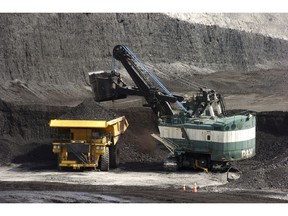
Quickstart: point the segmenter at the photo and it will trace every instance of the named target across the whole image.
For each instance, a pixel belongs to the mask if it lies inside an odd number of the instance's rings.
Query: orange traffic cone
[[[182,188],[182,191],[185,192],[186,192],[186,188],[185,183]]]
[[[194,186],[193,188],[192,186],[192,192],[197,192],[197,186],[195,181]]]

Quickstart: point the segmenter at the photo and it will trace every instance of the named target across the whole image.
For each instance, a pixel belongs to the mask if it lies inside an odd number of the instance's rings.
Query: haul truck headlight
[[[96,154],[104,154],[105,152],[105,146],[96,146],[95,150],[96,148]]]
[[[53,153],[60,153],[61,150],[59,149],[61,148],[60,145],[53,145]]]

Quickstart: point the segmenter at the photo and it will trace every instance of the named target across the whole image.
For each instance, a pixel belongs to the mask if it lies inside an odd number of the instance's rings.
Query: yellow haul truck
[[[53,143],[53,153],[58,154],[58,169],[61,170],[62,168],[69,167],[74,169],[87,168],[99,169],[102,171],[107,171],[111,168],[116,168],[119,164],[119,148],[117,148],[117,142],[122,134],[125,132],[129,124],[124,116],[108,121],[104,120],[67,120],[55,119],[50,121],[48,125],[52,128],[55,128],[57,137]]]

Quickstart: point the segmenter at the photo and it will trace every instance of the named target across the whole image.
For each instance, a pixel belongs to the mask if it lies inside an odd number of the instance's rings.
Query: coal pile
[[[19,163],[32,162],[47,163],[55,160],[53,153],[52,155],[51,132],[48,123],[50,119],[54,119],[66,112],[70,108],[64,107],[58,107],[35,105],[14,105],[0,100],[0,165],[8,165],[11,163]]]
[[[288,112],[266,112],[264,113],[260,113],[257,117],[256,149],[256,155],[252,159],[236,162],[234,164],[237,168],[241,170],[242,174],[241,178],[238,180],[229,184],[230,186],[234,187],[234,186],[246,188],[257,189],[271,188],[276,189],[288,189],[288,135],[285,131],[287,127],[286,121],[288,116]]]
[[[66,113],[59,117],[59,119],[66,120],[104,120],[108,121],[116,118],[120,116],[119,115],[103,107],[97,102],[95,102],[92,98],[88,98],[81,103],[77,106],[71,109]]]
[[[129,163],[133,162],[140,163],[161,162],[167,157],[168,151],[158,146],[157,141],[152,138],[151,133],[158,133],[157,120],[154,113],[152,112],[150,108],[134,107],[127,109],[115,110],[113,111],[108,108],[104,108],[100,103],[96,102],[92,98],[85,100],[77,106],[72,108],[66,113],[57,119],[78,120],[89,120],[93,119],[98,120],[111,120],[121,116],[125,116],[128,121],[129,125],[128,129],[126,131],[122,136],[117,144],[120,149],[120,163]]]
[[[121,115],[124,115],[128,121],[129,127],[125,133],[122,137],[119,144],[120,150],[120,158],[122,163],[129,163],[133,162],[140,163],[151,163],[155,162],[162,163],[167,156],[168,156],[169,152],[166,148],[159,144],[156,140],[152,138],[151,133],[159,133],[157,125],[157,119],[154,114],[150,108],[136,107],[123,110],[114,111]]]
[[[287,160],[288,154],[288,135],[284,136],[280,136],[267,133],[258,130],[257,135],[256,155],[254,159],[255,160],[256,160],[263,163],[263,164],[267,165],[284,162]]]
[[[154,113],[152,112],[150,108],[136,107],[131,107],[128,109],[113,110],[113,111],[108,108],[104,108],[100,103],[96,102],[91,98],[84,101],[77,106],[72,108],[66,113],[59,117],[58,119],[77,120],[89,120],[93,119],[98,120],[111,120],[121,116],[125,116],[129,124],[129,126],[125,133],[123,134],[117,144],[120,149],[120,163],[143,163],[162,162],[167,156],[169,152],[164,148],[158,145],[157,141],[152,138],[151,133],[158,133],[157,120]]]
[[[156,141],[151,137],[151,133],[158,133],[156,120],[153,112],[148,108],[131,108],[123,110],[113,111],[104,108],[91,98],[84,101],[75,107],[21,106],[14,106],[4,103],[0,103],[0,118],[2,125],[0,125],[0,165],[8,165],[11,163],[39,163],[56,162],[55,156],[52,152],[52,147],[51,143],[53,139],[53,132],[47,123],[52,119],[72,119],[89,120],[93,119],[98,120],[111,120],[121,116],[125,116],[130,125],[125,133],[123,134],[118,143],[120,150],[120,159],[121,163],[132,162],[140,163],[161,162],[166,156],[168,151],[158,146]]]

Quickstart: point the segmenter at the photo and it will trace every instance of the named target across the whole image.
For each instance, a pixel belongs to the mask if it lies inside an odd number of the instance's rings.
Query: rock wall
[[[272,134],[278,136],[287,136],[288,132],[288,126],[287,128],[288,122],[288,112],[284,112],[277,111],[273,112],[261,112],[257,114],[257,126],[259,131],[263,131],[263,132]]]
[[[40,103],[67,103],[71,100],[82,99],[91,95],[87,73],[91,71],[111,69],[111,60],[113,47],[118,44],[127,44],[134,53],[144,62],[157,68],[168,75],[178,73],[208,73],[228,70],[232,72],[277,68],[287,68],[288,44],[286,40],[274,38],[260,34],[243,31],[236,29],[220,27],[216,25],[208,25],[184,21],[164,14],[147,14],[143,13],[119,14],[106,13],[92,14],[0,14],[0,81],[1,85],[0,98],[6,101]]]
[[[68,110],[70,109],[66,107],[52,107],[37,105],[29,106],[31,105],[15,105],[4,102],[0,99],[0,164],[8,164],[12,162],[33,162],[37,162],[41,161],[43,163],[48,162],[45,160],[49,160],[53,159],[52,148],[50,143],[52,142],[52,130],[50,129],[48,124],[51,119],[57,118]]]

